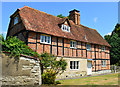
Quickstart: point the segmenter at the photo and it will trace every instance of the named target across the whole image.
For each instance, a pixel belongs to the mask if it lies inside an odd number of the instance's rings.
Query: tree
[[[120,38],[120,24],[116,24],[115,28],[112,33],[113,36],[113,33],[119,34],[118,35]]]
[[[120,24],[118,24],[114,27],[116,28],[113,30],[111,35],[105,35],[104,37],[107,42],[111,45],[110,52],[110,56],[111,60],[110,58],[111,65],[114,64],[119,65],[120,67]]]
[[[57,17],[61,18],[65,18],[65,15],[64,17],[61,13],[60,15],[57,15]],[[66,17],[69,19],[69,16]]]
[[[111,46],[110,50],[111,64],[115,64],[120,65],[120,37],[118,37],[118,34],[114,33],[109,40],[110,41],[108,41]]]
[[[61,14],[59,15],[57,15],[57,17],[64,18],[66,17]]]
[[[105,40],[109,42],[111,35],[106,35],[104,36]]]
[[[60,60],[56,60],[58,59],[53,55],[50,54],[46,52],[42,54],[41,55],[40,62],[42,74],[43,83],[46,84],[54,84],[55,82],[56,75],[59,73],[60,74],[61,74],[65,71],[67,64],[65,60],[62,59],[64,58],[60,58]]]

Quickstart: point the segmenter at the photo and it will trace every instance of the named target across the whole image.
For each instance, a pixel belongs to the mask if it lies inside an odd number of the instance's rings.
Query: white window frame
[[[41,34],[40,37],[40,43],[48,44],[52,44],[51,43],[51,36],[47,35],[45,35]],[[43,36],[43,42],[41,41],[42,39],[41,37]],[[48,36],[50,38],[49,41],[49,43],[48,42]],[[45,38],[46,36],[46,40],[45,42]]]
[[[70,62],[70,70],[79,70],[79,61],[71,61]],[[72,66],[71,63],[71,62],[72,62]],[[74,63],[75,63],[75,64],[74,65]]]
[[[77,41],[75,41],[71,40],[70,43],[70,48],[74,48],[77,49]]]
[[[106,67],[106,60],[101,60],[101,67]]]
[[[91,51],[91,44],[86,44],[86,50]]]
[[[101,51],[105,52],[105,46],[101,46]]]
[[[66,25],[62,24],[61,28],[62,30],[63,31],[70,32],[70,27]]]
[[[18,23],[18,14],[15,18],[14,16],[14,25]]]

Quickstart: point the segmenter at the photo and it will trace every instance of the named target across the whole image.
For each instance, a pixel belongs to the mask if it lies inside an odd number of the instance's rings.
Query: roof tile
[[[59,28],[59,24],[66,20],[66,18],[60,18],[46,13],[35,9],[31,8],[27,6],[23,6],[25,7],[18,9],[20,10],[19,13],[23,22],[23,23],[25,26],[27,30],[31,30],[32,31],[44,33],[49,34],[55,36],[62,37],[75,40],[85,42],[96,44],[98,44],[107,46],[111,47],[110,46],[96,30],[94,29],[89,28],[80,24],[81,25],[77,25],[71,20],[67,20],[69,21],[71,26],[70,31],[72,32],[66,32],[62,31],[60,27]]]

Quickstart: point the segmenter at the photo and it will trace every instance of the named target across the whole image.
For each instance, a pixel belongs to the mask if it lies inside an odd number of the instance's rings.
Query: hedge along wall
[[[28,56],[21,55],[19,59],[17,58],[13,58],[7,57],[10,55],[7,53],[2,54],[4,53],[0,54],[2,55],[2,85],[41,85],[41,71],[39,63],[39,61],[32,57]]]

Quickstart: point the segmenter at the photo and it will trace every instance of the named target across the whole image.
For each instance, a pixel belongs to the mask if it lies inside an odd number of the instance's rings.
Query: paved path
[[[58,79],[55,80],[61,80],[72,79],[76,79],[89,77],[100,76],[110,74],[114,74],[112,73],[106,73],[102,74],[99,74],[87,76],[76,77],[70,78]],[[115,73],[120,73],[120,71],[118,72]]]

